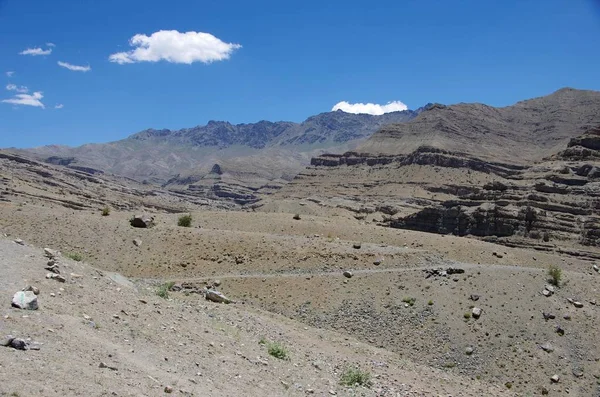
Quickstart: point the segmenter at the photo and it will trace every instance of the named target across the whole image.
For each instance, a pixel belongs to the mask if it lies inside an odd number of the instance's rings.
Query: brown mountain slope
[[[359,147],[358,151],[374,154],[407,154],[424,145],[456,152],[463,152],[485,159],[518,163],[526,163],[531,160],[542,158],[564,146],[570,138],[577,136],[600,122],[600,92],[579,90],[565,88],[547,96],[528,100],[503,108],[496,108],[481,104],[433,105],[409,123],[391,125],[384,127]]]

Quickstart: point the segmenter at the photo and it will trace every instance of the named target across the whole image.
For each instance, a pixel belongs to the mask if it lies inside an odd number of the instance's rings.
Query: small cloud
[[[91,68],[89,65],[85,66],[74,65],[66,62],[58,61],[58,65],[72,71],[87,72],[91,70]]]
[[[33,56],[48,55],[52,53],[52,49],[50,48],[44,50],[41,48],[38,47],[34,48],[29,48],[19,53],[21,55],[29,55]]]
[[[137,48],[130,51],[115,53],[109,56],[109,61],[121,64],[143,62],[157,62],[162,60],[173,63],[191,64],[195,62],[201,62],[207,64],[228,59],[235,50],[241,48],[240,44],[227,43],[208,33],[191,31],[183,33],[175,30],[168,31],[162,30],[149,35],[137,34],[130,39],[130,45]]]
[[[15,91],[21,93],[26,93],[28,92],[28,88],[24,86],[18,86],[14,84],[8,84],[6,87],[7,90],[11,91]]]
[[[13,71],[7,71],[6,74],[6,76],[10,78],[11,77],[16,73]]]
[[[56,47],[56,45],[54,44],[55,43],[50,42],[46,43],[46,46],[49,47]]]
[[[61,109],[65,106],[62,104],[58,104],[53,108],[57,109]]]
[[[353,104],[343,101],[336,104],[332,109],[332,111],[340,110],[349,113],[358,114],[362,114],[381,115],[387,113],[406,110],[409,108],[403,102],[399,101],[388,102],[387,104],[383,105],[371,103],[357,103]]]
[[[43,97],[42,92],[35,92],[30,95],[28,94],[16,94],[13,98],[9,99],[2,100],[3,103],[7,103],[17,105],[29,106],[38,107],[44,109],[45,107],[41,100]]]

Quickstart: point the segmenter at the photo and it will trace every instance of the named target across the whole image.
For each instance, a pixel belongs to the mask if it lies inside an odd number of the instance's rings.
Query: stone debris
[[[12,301],[12,306],[18,308],[28,310],[38,310],[38,302],[37,297],[33,291],[19,291],[14,294]]]
[[[361,243],[354,243],[353,246],[354,249],[361,249]]]
[[[140,247],[142,244],[142,240],[140,239],[135,239],[134,238],[133,243],[136,247]]]
[[[427,279],[433,276],[434,277],[447,277],[451,275],[457,274],[461,274],[466,273],[464,269],[450,267],[445,269],[444,268],[428,269],[423,270],[426,274],[426,279]]]
[[[154,226],[154,218],[155,217],[144,214],[142,215],[137,215],[133,217],[130,221],[131,226],[138,228],[149,228],[153,226]]]
[[[343,272],[343,276],[347,278],[351,278],[353,277],[353,273],[350,271],[347,270]]]
[[[44,254],[47,258],[51,259],[55,259],[60,256],[60,252],[56,250],[53,250],[49,248],[44,248]]]
[[[561,336],[564,336],[565,332],[565,330],[559,325],[557,325],[555,329],[556,333]]]
[[[543,317],[546,321],[551,320],[556,318],[556,316],[554,314],[545,312],[542,312]]]
[[[472,310],[472,314],[473,318],[477,319],[481,316],[482,312],[482,309],[477,307],[474,307]]]
[[[582,302],[576,301],[574,301],[573,304],[576,308],[582,308],[584,306]]]
[[[110,366],[103,362],[100,362],[99,367],[100,368],[104,368],[109,369],[114,371],[118,371],[118,369],[116,367]]]
[[[558,383],[560,379],[558,375],[556,374],[554,375],[550,378],[553,383]]]
[[[384,260],[383,258],[379,258],[377,259],[372,263],[376,266],[378,266],[382,264]]]
[[[600,267],[598,265],[594,264],[592,267],[594,271],[599,272],[600,272]]]
[[[169,394],[173,393],[173,388],[170,386],[165,386],[164,391],[165,393]]]
[[[22,239],[18,238],[14,240],[15,243],[21,245],[25,245],[24,241]]]
[[[35,295],[39,295],[40,292],[38,287],[33,286],[29,285],[29,286],[24,287],[22,291],[30,291],[34,293]]]
[[[208,300],[218,303],[226,303],[224,304],[234,303],[233,301],[228,298],[222,293],[221,292],[214,289],[207,289],[205,292],[205,299]]]
[[[554,351],[554,347],[549,343],[544,343],[546,344],[540,345],[540,348],[546,352],[550,353]]]
[[[29,339],[25,340],[20,338],[16,338],[11,335],[7,335],[2,339],[0,339],[0,346],[10,347],[16,350],[40,350],[40,345],[36,342],[31,342]]]
[[[476,294],[471,294],[469,298],[470,298],[470,300],[474,301],[478,301],[480,298],[480,296]]]
[[[63,283],[66,282],[66,278],[63,276],[59,274],[53,273],[49,273],[45,275],[47,279],[53,279]]]
[[[469,346],[465,350],[465,354],[470,356],[471,355],[474,353],[474,348]]]

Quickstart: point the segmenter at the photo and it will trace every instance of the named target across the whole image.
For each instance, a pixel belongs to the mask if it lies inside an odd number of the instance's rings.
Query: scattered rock
[[[550,291],[548,292],[554,293],[555,291],[555,287],[551,285],[546,285],[545,288],[545,290]]]
[[[58,281],[63,283],[66,282],[66,278],[59,274],[53,273],[48,273],[46,276],[47,279],[54,279]]]
[[[21,239],[18,238],[14,240],[15,243],[21,245],[25,245],[24,241]]]
[[[427,279],[433,276],[447,277],[454,274],[462,274],[465,272],[464,269],[450,267],[445,269],[443,268],[431,269],[427,269],[423,270],[426,274],[426,279]]]
[[[499,258],[503,258],[503,255],[499,253],[495,252],[493,252],[492,255],[497,257]]]
[[[476,294],[471,294],[470,296],[470,300],[474,301],[478,301],[480,298],[480,296]]]
[[[564,336],[565,332],[565,330],[559,325],[557,325],[555,329],[556,333],[560,335],[560,336]]]
[[[361,243],[354,243],[353,246],[354,249],[361,249]]]
[[[550,320],[555,319],[556,316],[554,314],[545,312],[542,312],[543,317],[546,321]]]
[[[47,258],[52,259],[53,259],[57,258],[60,254],[60,252],[49,248],[44,248],[44,254]]]
[[[15,293],[12,300],[12,306],[18,308],[28,310],[38,310],[38,305],[37,296],[31,291],[20,291]]]
[[[576,308],[582,308],[584,306],[582,302],[576,301],[574,301],[573,304]]]
[[[550,353],[554,351],[554,347],[549,343],[544,343],[546,344],[540,345],[540,348],[546,352]]]
[[[133,243],[136,247],[140,247],[142,244],[142,240],[140,239],[135,239],[134,238]]]
[[[164,391],[165,393],[169,394],[173,393],[173,388],[170,386],[165,386]]]
[[[352,278],[353,277],[353,273],[350,271],[347,270],[343,272],[344,277],[348,278]]]
[[[225,296],[225,295],[218,291],[213,289],[207,289],[205,293],[205,299],[208,300],[218,303],[225,303],[227,304],[232,303],[234,302]]]
[[[600,267],[598,265],[594,264],[592,267],[594,271],[599,272],[600,272]]]
[[[465,349],[465,354],[470,356],[471,355],[474,353],[474,348],[470,346]]]
[[[213,284],[215,287],[219,287],[221,285],[221,281],[219,280],[214,280]]]
[[[108,365],[103,362],[100,362],[99,367],[100,368],[105,368],[115,371],[119,370],[115,367],[113,367]]]
[[[550,297],[552,294],[553,293],[545,289],[542,291],[542,295],[544,295],[546,297]]]
[[[382,264],[383,262],[383,258],[379,258],[377,259],[372,263],[376,266],[378,266]]]
[[[14,338],[10,343],[10,347],[11,347],[17,350],[28,350],[28,345],[26,341],[22,339],[18,338]]]
[[[566,314],[562,317],[566,320],[571,320],[571,316],[570,314]]]
[[[138,228],[149,228],[153,226],[154,226],[154,217],[145,214],[143,215],[137,215],[133,217],[130,221],[131,226]]]
[[[560,379],[558,375],[556,374],[554,375],[550,378],[553,383],[558,383]]]
[[[481,316],[482,312],[482,309],[477,307],[474,307],[472,310],[472,314],[473,318],[477,319]]]
[[[39,291],[40,292],[38,288],[34,286],[28,285],[30,286],[25,287],[22,291],[30,291],[34,293],[35,295],[39,295]]]
[[[583,377],[584,373],[582,368],[576,367],[574,368],[573,368],[572,372],[574,376],[579,378],[582,377]]]

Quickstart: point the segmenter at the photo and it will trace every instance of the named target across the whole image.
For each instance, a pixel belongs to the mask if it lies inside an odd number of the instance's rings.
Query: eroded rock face
[[[367,175],[363,186],[369,189],[369,199],[374,201],[357,202],[354,206],[344,206],[349,210],[370,205],[383,214],[382,225],[425,232],[463,236],[492,237],[509,239],[514,237],[538,240],[541,245],[555,238],[566,239],[590,246],[600,246],[600,149],[600,129],[596,129],[570,141],[566,150],[529,165],[506,164],[477,158],[471,155],[428,147],[421,147],[409,154],[389,155],[373,155],[351,151],[342,155],[323,155],[312,160],[313,167],[298,178],[303,182],[334,177],[324,174]],[[395,196],[394,190],[389,185],[400,191],[408,186],[417,186],[429,194],[430,198],[418,198],[411,194]],[[447,179],[422,178],[411,175],[414,170],[429,175],[432,169],[437,173],[452,175]],[[480,185],[470,182],[470,174],[479,179],[493,179]],[[387,197],[370,194],[377,187],[389,193]],[[588,155],[573,157],[574,150]]]

